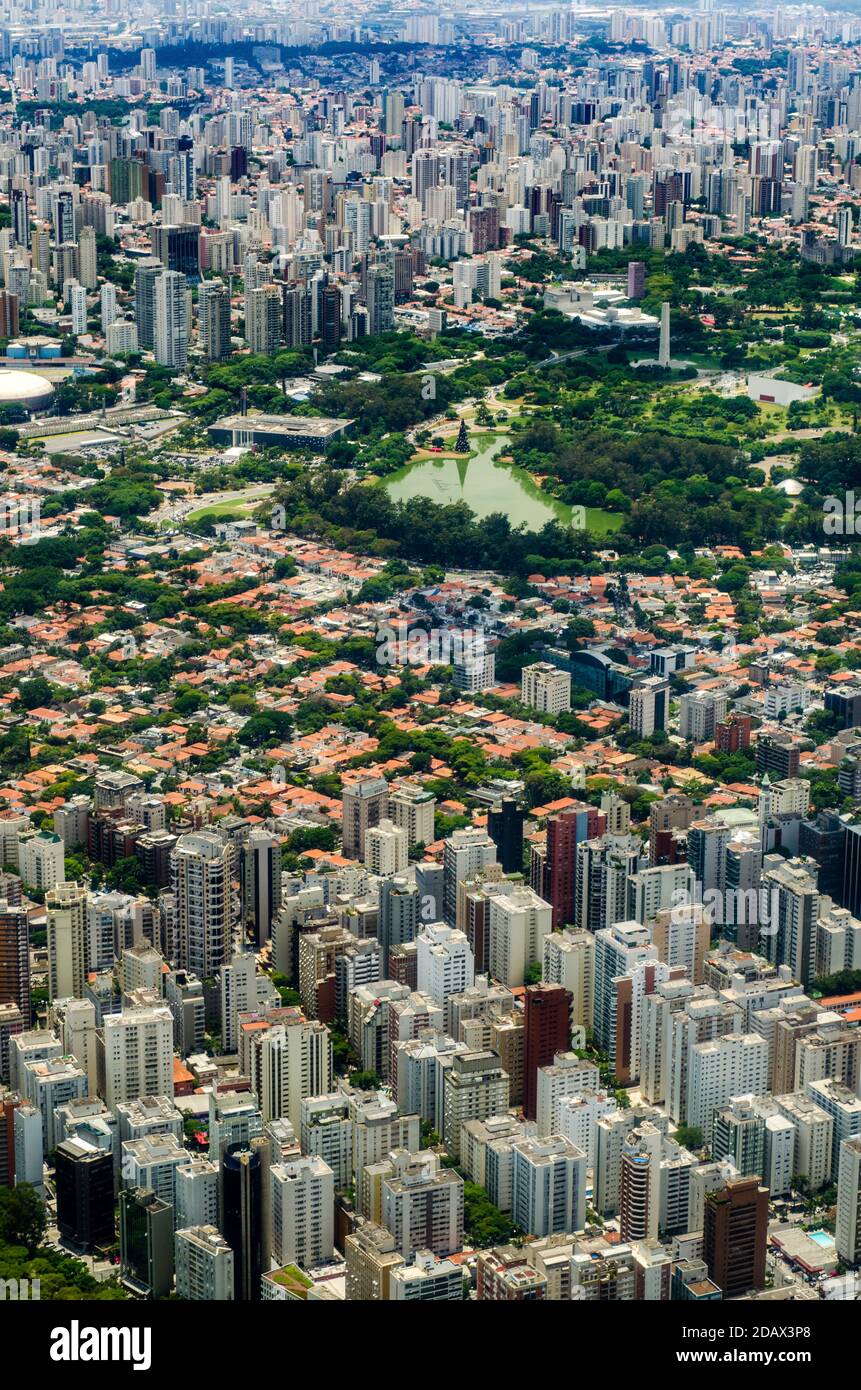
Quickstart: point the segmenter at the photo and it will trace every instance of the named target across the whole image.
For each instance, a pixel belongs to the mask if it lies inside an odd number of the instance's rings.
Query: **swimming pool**
[[[831,1234],[823,1230],[812,1231],[807,1233],[810,1239],[820,1246],[826,1249],[830,1249],[834,1247],[835,1243],[834,1238]]]

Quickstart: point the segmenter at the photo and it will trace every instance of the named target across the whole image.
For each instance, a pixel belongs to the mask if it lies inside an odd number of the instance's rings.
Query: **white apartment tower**
[[[572,1024],[591,1029],[593,1016],[595,937],[591,931],[566,928],[561,931],[552,932],[544,937],[542,948],[542,980],[547,983],[559,984],[568,990],[572,997],[571,1013]]]
[[[523,668],[521,675],[521,700],[524,705],[543,713],[558,714],[571,709],[571,675],[546,662],[538,662]]]
[[[175,1237],[175,1260],[176,1294],[181,1299],[206,1302],[219,1301],[233,1302],[234,1297],[234,1252],[213,1224],[177,1230]]]
[[[62,882],[45,894],[49,969],[48,974],[49,994],[51,999],[66,998],[83,998],[84,986],[89,967],[88,953],[87,894],[83,888],[72,882]]]
[[[711,1134],[713,1114],[716,1107],[725,1105],[734,1095],[764,1095],[768,1088],[769,1049],[767,1041],[758,1034],[731,1033],[712,1041],[695,1044],[690,1050],[687,1123],[701,1130],[706,1137]]]
[[[474,956],[464,933],[443,923],[433,923],[423,928],[417,939],[417,987],[419,992],[426,995],[443,1010],[447,1029],[448,1025],[448,1002],[451,996],[462,993],[474,984],[475,976]]]
[[[854,1266],[861,1262],[861,1138],[855,1137],[843,1141],[840,1148],[837,1190],[836,1248],[839,1258],[846,1264]]]
[[[173,1094],[173,1017],[167,1006],[127,1008],[121,1014],[107,1015],[104,1020],[103,1036],[104,1058],[104,1099],[109,1109],[114,1111],[119,1103],[148,1096]]]
[[[406,832],[408,849],[412,849],[417,844],[429,845],[435,840],[434,819],[436,800],[432,793],[418,786],[403,784],[391,792],[389,800],[389,813],[392,823]]]
[[[539,1237],[582,1230],[585,1224],[586,1182],[587,1161],[585,1153],[570,1141],[559,1136],[540,1139],[525,1138],[514,1143],[512,1150],[512,1217],[522,1230]]]
[[[530,888],[516,885],[510,892],[490,895],[488,906],[490,975],[511,989],[526,984],[526,974],[530,967],[543,959],[543,945],[552,930],[552,906]]]
[[[383,877],[390,877],[396,874],[405,872],[408,866],[408,844],[407,831],[387,819],[382,819],[378,825],[368,829],[365,838],[365,867],[373,874]]]
[[[306,1269],[332,1259],[334,1235],[334,1175],[327,1163],[318,1156],[308,1156],[286,1164],[273,1164],[270,1170],[272,1231],[271,1242],[272,1259],[279,1265],[294,1263]]]

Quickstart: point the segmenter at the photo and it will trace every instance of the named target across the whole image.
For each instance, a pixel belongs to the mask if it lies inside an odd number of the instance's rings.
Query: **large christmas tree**
[[[460,453],[469,453],[469,440],[467,428],[465,420],[461,419],[459,431],[455,447],[455,452]]]

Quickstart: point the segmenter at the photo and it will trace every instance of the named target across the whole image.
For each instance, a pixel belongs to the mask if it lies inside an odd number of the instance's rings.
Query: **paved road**
[[[167,502],[152,516],[156,523],[162,525],[178,524],[191,513],[229,502],[241,506],[256,500],[263,500],[272,494],[274,483],[264,485],[252,485],[243,489],[201,494]]]

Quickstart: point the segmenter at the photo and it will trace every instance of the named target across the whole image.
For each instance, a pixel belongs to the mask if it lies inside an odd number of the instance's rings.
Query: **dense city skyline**
[[[858,1299],[861,1238],[861,582],[855,527],[861,493],[861,15],[844,6],[342,5],[338,3],[0,3],[0,1286],[5,1300],[113,1302],[118,1328],[158,1302],[616,1302],[673,1305],[687,1339],[734,1321],[732,1360],[747,1360],[738,1319],[780,1317],[800,1340],[815,1307]],[[110,1359],[93,1328],[54,1328],[56,1360]],[[800,1345],[772,1358],[811,1361]]]

